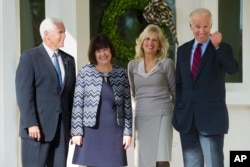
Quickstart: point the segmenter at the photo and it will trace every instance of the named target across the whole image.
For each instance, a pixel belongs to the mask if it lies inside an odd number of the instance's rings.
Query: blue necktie
[[[60,86],[61,89],[62,87],[62,77],[60,68],[58,60],[58,57],[56,53],[54,53],[52,57],[53,57],[53,63],[57,73],[58,79]]]

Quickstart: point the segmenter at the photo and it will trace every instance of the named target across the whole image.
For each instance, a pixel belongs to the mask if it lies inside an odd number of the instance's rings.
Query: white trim
[[[0,147],[1,145],[0,154],[0,166],[17,166],[18,162],[18,132],[17,130],[18,126],[16,105],[15,90],[15,74],[17,55],[19,55],[20,48],[19,47],[19,26],[19,1],[1,0],[0,5],[0,41],[0,77],[0,93],[1,91],[0,100]]]
[[[250,34],[249,30],[250,24],[249,14],[250,16],[250,1],[248,0],[243,0],[243,23],[242,42],[243,47],[242,50],[243,50],[242,55],[242,78],[243,82],[241,83],[227,83],[226,87],[227,89],[227,103],[230,105],[241,105],[250,106],[250,87],[249,89],[250,83],[250,77],[249,73],[250,69],[250,64],[249,66],[250,59],[249,52],[250,54],[249,40]]]

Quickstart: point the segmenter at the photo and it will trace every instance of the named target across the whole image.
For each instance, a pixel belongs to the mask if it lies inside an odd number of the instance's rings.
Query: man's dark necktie
[[[201,60],[202,56],[201,58],[202,53],[201,46],[203,44],[198,43],[200,44],[197,44],[197,46],[194,52],[192,67],[191,72],[192,80],[194,80],[196,76],[198,69],[198,68],[200,64]]]
[[[53,57],[53,63],[57,73],[58,79],[60,86],[61,89],[62,87],[62,77],[60,68],[58,60],[58,57],[56,53],[54,53],[52,57]]]

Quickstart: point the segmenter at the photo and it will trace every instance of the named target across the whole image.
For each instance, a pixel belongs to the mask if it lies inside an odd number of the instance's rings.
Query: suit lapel
[[[57,73],[53,64],[50,58],[50,57],[42,44],[39,46],[39,47],[41,54],[42,58],[44,61],[45,65],[44,68],[45,66],[44,70],[48,70],[48,73],[53,75],[53,78],[54,76],[56,83],[57,81],[58,87],[58,92],[60,89],[58,79]],[[61,90],[62,92],[62,89]]]
[[[62,60],[64,68],[65,73],[63,86],[61,90],[62,92],[63,90],[65,85],[66,85],[69,74],[68,75],[69,71],[69,63],[67,58],[65,54],[59,50],[60,52],[60,53]]]
[[[185,64],[183,68],[184,68],[184,71],[186,71],[186,74],[190,80],[191,81],[192,81],[191,72],[191,62],[190,64],[191,60],[191,55],[192,47],[194,40],[193,40],[189,42],[185,49],[184,53],[186,53],[184,59],[185,59],[184,62],[188,62],[183,64]]]
[[[53,64],[50,58],[50,57],[46,51],[43,45],[41,44],[39,47],[41,53],[42,59],[43,59],[45,63],[45,67],[48,67],[48,69],[50,72],[51,73],[56,77],[57,77],[57,74]]]
[[[214,48],[211,42],[208,43],[210,44],[208,44],[203,56],[202,57],[201,63],[198,69],[196,78],[195,81],[198,77],[199,79],[199,76],[202,70],[205,66],[207,62],[210,55],[213,55],[209,52],[211,52],[215,49]]]

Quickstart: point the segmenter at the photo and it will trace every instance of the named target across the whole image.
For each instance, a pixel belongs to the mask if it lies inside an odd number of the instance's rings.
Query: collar
[[[56,53],[59,57],[58,50],[54,51],[48,47],[44,42],[43,45],[50,58],[52,58],[53,54]]]

